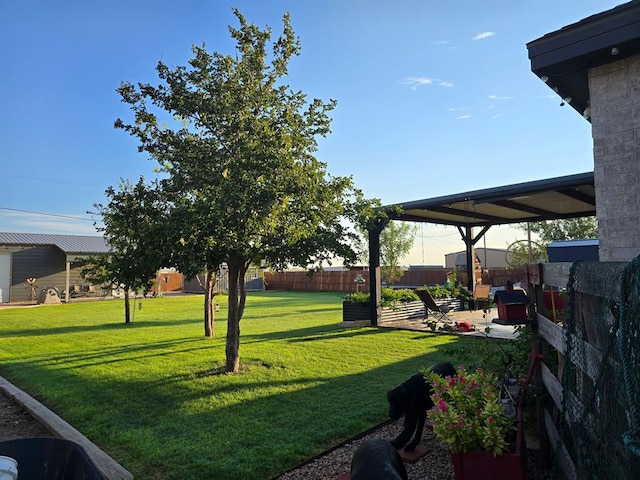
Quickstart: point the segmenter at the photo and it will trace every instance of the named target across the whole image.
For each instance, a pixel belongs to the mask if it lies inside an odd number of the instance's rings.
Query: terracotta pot
[[[500,480],[504,479],[515,480],[524,480],[523,463],[521,455],[517,453],[507,453],[499,456],[495,456],[491,453],[482,451],[473,451],[465,453],[452,453],[452,458],[456,480]]]

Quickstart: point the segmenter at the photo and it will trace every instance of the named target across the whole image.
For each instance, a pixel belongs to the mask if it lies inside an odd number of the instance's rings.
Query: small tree
[[[380,249],[381,271],[382,279],[386,281],[388,284],[392,284],[403,276],[403,272],[399,265],[401,259],[410,252],[412,246],[418,229],[415,225],[404,222],[391,221],[381,233],[380,238]]]
[[[205,292],[204,299],[204,337],[213,337],[215,333],[214,325],[215,313],[214,304],[215,288],[218,280],[216,275],[225,258],[225,251],[220,248],[216,248],[218,244],[216,238],[217,219],[208,217],[213,213],[205,206],[201,205],[195,200],[187,196],[173,194],[172,210],[169,215],[169,223],[171,227],[167,233],[165,249],[170,264],[177,267],[187,278],[195,278],[204,273],[204,284],[200,283]]]
[[[137,291],[141,289],[147,289],[151,286],[155,273],[162,264],[163,260],[160,254],[165,232],[164,226],[165,206],[157,186],[147,186],[142,176],[135,186],[123,179],[118,192],[110,186],[105,193],[109,200],[107,205],[95,204],[96,213],[101,216],[104,226],[97,229],[103,232],[111,248],[109,253],[99,257],[92,258],[82,270],[81,274],[95,283],[124,289],[125,323],[130,323],[130,291]]]
[[[416,235],[418,231],[418,227],[412,224],[406,222],[392,221],[387,221],[386,214],[381,209],[377,209],[376,212],[371,214],[371,217],[376,216],[386,225],[380,234],[379,243],[382,281],[392,284],[403,276],[403,272],[399,265],[401,259],[410,252]],[[368,257],[368,232],[366,227],[363,226],[358,228],[360,235],[357,245],[359,252],[359,261],[365,261]]]
[[[118,90],[124,102],[130,105],[135,117],[130,125],[118,119],[115,124],[140,140],[140,151],[147,151],[168,177],[163,182],[163,191],[182,214],[181,235],[173,237],[173,246],[199,251],[202,255],[185,255],[191,268],[205,264],[210,269],[224,260],[229,270],[228,322],[226,352],[226,371],[235,372],[239,369],[240,322],[245,306],[244,276],[250,264],[263,258],[276,269],[289,264],[310,267],[340,256],[347,262],[355,260],[351,231],[346,226],[346,219],[355,219],[363,199],[350,178],[329,176],[325,165],[314,157],[318,137],[329,134],[329,113],[336,104],[315,99],[308,103],[304,94],[280,82],[287,74],[289,60],[301,50],[286,14],[283,19],[283,34],[266,51],[272,35],[270,29],[260,30],[234,9],[240,29],[228,28],[237,45],[233,56],[207,52],[204,46],[194,46],[189,67],[179,66],[173,69],[160,62],[157,67],[161,85],[123,83]],[[178,119],[180,124],[172,128],[164,124],[163,119]]]

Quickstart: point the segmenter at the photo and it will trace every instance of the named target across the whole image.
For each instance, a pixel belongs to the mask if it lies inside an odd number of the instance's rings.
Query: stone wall
[[[640,254],[640,54],[620,61],[589,70],[590,109],[594,147],[594,176],[596,190],[600,261],[628,261]]]

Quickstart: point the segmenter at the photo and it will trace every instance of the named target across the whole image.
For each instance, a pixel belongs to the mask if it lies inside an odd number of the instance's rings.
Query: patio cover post
[[[369,251],[369,270],[370,306],[370,318],[372,326],[377,326],[381,315],[381,282],[380,259],[380,234],[387,224],[389,220],[378,220],[372,229],[368,229]]]
[[[465,238],[466,252],[467,278],[467,287],[470,292],[474,292],[475,282],[475,261],[473,249],[473,228],[467,224]]]
[[[473,228],[471,225],[467,224],[464,232],[461,227],[457,226],[459,232],[463,241],[464,241],[466,248],[466,257],[468,278],[467,287],[470,292],[473,292],[475,285],[475,256],[473,253],[473,246],[484,236],[491,226],[489,225],[484,226],[480,232],[473,238]]]

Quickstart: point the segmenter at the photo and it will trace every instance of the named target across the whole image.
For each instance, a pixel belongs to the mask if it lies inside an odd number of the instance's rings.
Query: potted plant
[[[478,480],[502,478],[520,480],[524,478],[520,448],[516,445],[513,454],[509,437],[519,438],[515,433],[515,416],[508,414],[500,399],[496,376],[481,369],[472,371],[459,367],[457,376],[443,378],[426,371],[425,376],[432,385],[434,406],[427,414],[432,423],[434,432],[444,444],[448,445],[451,450],[456,480]]]

